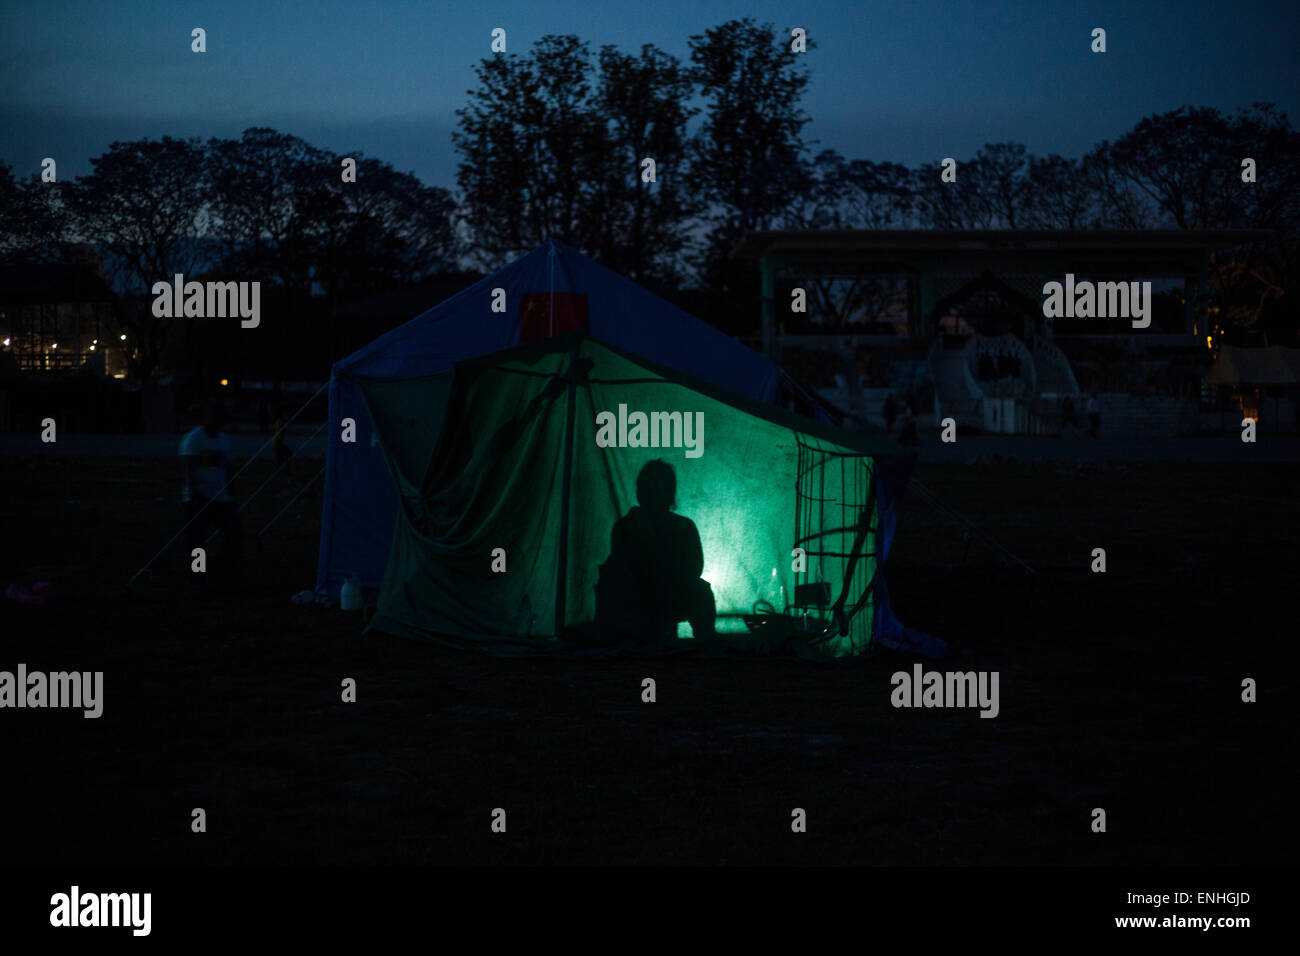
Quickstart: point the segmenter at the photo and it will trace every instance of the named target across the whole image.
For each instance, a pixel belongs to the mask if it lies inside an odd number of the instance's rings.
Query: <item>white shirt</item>
[[[182,492],[182,502],[192,501],[192,494],[194,490],[204,498],[221,502],[229,502],[233,500],[228,490],[223,490],[228,480],[227,470],[231,457],[231,447],[229,437],[221,432],[215,438],[209,435],[201,425],[185,435],[180,442],[179,452],[182,457],[195,456],[197,460],[193,478],[194,488],[187,481]]]

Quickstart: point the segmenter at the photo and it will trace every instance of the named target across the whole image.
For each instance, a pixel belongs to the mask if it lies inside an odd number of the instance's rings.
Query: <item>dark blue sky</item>
[[[449,138],[476,60],[487,55],[491,28],[506,27],[511,51],[523,52],[543,33],[576,33],[597,47],[608,42],[631,52],[647,41],[685,60],[688,37],[735,16],[751,15],[784,29],[803,26],[820,46],[808,54],[812,83],[804,105],[813,118],[807,136],[850,157],[918,163],[971,155],[984,142],[1020,140],[1033,152],[1077,156],[1099,140],[1119,136],[1143,116],[1189,104],[1232,108],[1269,100],[1300,123],[1297,5],[1291,2],[1115,2],[863,0],[576,2],[481,3],[391,2],[118,2],[10,3],[0,6],[0,158],[24,176],[37,171],[42,156],[55,156],[63,179],[88,171],[88,160],[115,139],[161,136],[236,136],[248,126],[272,126],[336,151],[360,150],[439,185],[454,186],[455,155]],[[196,25],[208,30],[208,54],[191,54],[189,32]],[[1090,54],[1090,30],[1097,25],[1108,29],[1108,53]]]

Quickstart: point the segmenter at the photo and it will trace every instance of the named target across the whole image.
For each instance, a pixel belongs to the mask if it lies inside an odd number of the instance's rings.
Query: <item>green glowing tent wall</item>
[[[593,620],[598,567],[608,557],[613,523],[635,504],[635,478],[646,461],[662,457],[677,473],[677,512],[697,523],[705,555],[704,577],[715,589],[719,632],[733,636],[724,643],[765,651],[740,620],[760,600],[790,604],[796,583],[826,579],[837,597],[846,563],[840,558],[811,556],[805,575],[791,570],[798,510],[805,534],[846,524],[837,504],[872,487],[878,443],[729,392],[576,332],[550,338],[457,364],[454,373],[361,386],[403,503],[380,592],[376,628],[506,653],[546,648],[560,635]],[[703,455],[688,459],[683,448],[597,447],[596,415],[622,404],[631,411],[703,412]],[[853,619],[849,634],[798,652],[823,659],[864,653],[877,620],[871,584],[877,568],[879,521],[871,498],[872,527],[849,589],[850,601],[865,593],[868,603]],[[493,551],[504,548],[507,571],[493,572]],[[802,499],[795,495],[801,463],[806,472]],[[585,365],[585,376],[569,372]]]

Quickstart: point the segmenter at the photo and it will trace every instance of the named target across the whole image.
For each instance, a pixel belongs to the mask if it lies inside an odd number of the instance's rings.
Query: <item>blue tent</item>
[[[427,379],[426,407],[418,411],[425,441],[431,441],[428,405],[445,399],[454,363],[579,328],[600,340],[750,398],[777,405],[783,373],[772,361],[556,240],[542,246],[334,364],[329,389],[329,431],[317,587],[336,595],[344,580],[355,574],[365,588],[378,589],[386,567],[398,512],[398,491],[381,449],[361,389],[362,383]],[[907,478],[903,467],[882,498],[890,504],[885,530],[887,551],[893,531],[893,502]],[[355,422],[355,441],[343,442],[343,420]],[[880,607],[886,610],[883,633],[892,631],[882,584]]]

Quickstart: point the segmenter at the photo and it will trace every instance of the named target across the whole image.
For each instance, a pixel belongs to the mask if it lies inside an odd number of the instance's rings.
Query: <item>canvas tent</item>
[[[334,364],[329,385],[329,433],[316,588],[337,595],[343,582],[354,575],[372,592],[380,587],[397,526],[399,497],[413,493],[404,475],[413,474],[411,463],[437,445],[455,363],[578,329],[603,342],[725,390],[731,396],[775,407],[790,379],[772,361],[561,243],[551,241]],[[391,473],[361,390],[367,385],[407,382],[420,401],[406,408],[388,408],[383,414],[399,417],[402,428],[389,421],[387,453],[401,465]],[[883,456],[877,460],[875,493],[882,552],[888,552],[894,529],[894,503],[903,490],[910,468],[906,457]],[[936,641],[902,626],[891,612],[883,576],[875,576],[875,637],[898,646],[937,647]]]
[[[378,588],[387,559],[397,516],[397,497],[360,392],[366,382],[425,378],[452,370],[453,363],[574,329],[584,329],[596,338],[766,404],[778,402],[782,372],[772,361],[559,242],[551,241],[334,364],[329,387],[329,437],[316,587],[337,595],[342,582],[355,574],[366,588]],[[347,418],[355,422],[355,442],[344,442],[342,424]],[[425,427],[440,428],[441,416],[428,414],[428,405],[422,411]],[[428,385],[425,402],[440,402],[437,384]]]
[[[636,503],[634,486],[640,468],[653,458],[668,462],[677,475],[677,510],[698,526],[724,644],[754,650],[790,650],[821,659],[859,656],[882,630],[897,626],[885,609],[882,570],[892,534],[890,487],[911,461],[894,444],[817,423],[574,331],[458,363],[452,373],[360,385],[402,502],[380,593],[377,628],[497,651],[546,649],[561,635],[579,632],[593,620],[598,567],[609,555],[611,527]],[[830,601],[813,602],[810,625],[796,607],[819,581]],[[806,564],[796,571],[795,547],[807,553]],[[800,622],[796,641],[790,635],[791,622]]]

